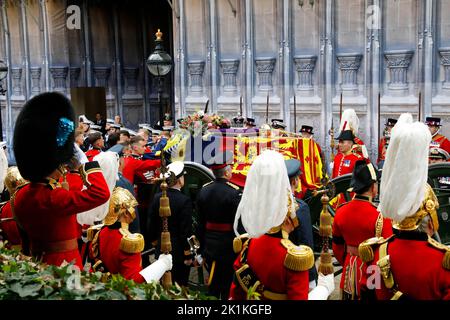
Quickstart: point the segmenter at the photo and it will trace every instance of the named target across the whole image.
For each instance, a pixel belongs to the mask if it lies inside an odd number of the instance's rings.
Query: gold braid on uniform
[[[428,244],[437,249],[445,252],[442,263],[442,267],[447,270],[450,270],[450,248],[447,246],[443,244],[438,242],[430,237],[428,237]]]
[[[130,253],[131,254],[135,253],[139,253],[143,251],[145,243],[142,234],[136,233],[131,233],[127,230],[122,228],[121,227],[120,232],[123,236],[120,243],[120,250],[126,253]]]
[[[312,249],[307,246],[302,246],[304,245],[298,246],[294,245],[290,240],[286,239],[282,239],[280,242],[287,250],[286,256],[284,262],[284,266],[288,269],[294,271],[306,271],[310,269],[314,264],[314,255]]]

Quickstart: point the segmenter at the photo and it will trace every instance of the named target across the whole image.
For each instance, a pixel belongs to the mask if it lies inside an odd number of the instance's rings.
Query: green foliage
[[[180,300],[205,300],[216,299],[199,292],[180,287],[176,284],[166,291],[159,283],[155,282],[147,284],[138,284],[131,280],[127,280],[119,275],[114,275],[106,280],[105,274],[99,272],[91,273],[83,271],[79,272],[74,271],[73,265],[69,264],[59,267],[48,265],[35,261],[31,258],[23,255],[17,251],[5,249],[0,240],[0,300],[16,300],[29,299],[50,300]]]

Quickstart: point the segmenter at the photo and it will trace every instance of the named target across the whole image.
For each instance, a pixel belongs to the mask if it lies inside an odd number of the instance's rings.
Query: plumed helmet
[[[285,218],[288,216],[292,219],[296,218],[294,201],[286,167],[283,156],[279,153],[273,150],[264,150],[255,160],[251,166],[248,173],[243,194],[235,216],[234,227],[235,232],[238,236],[237,228],[240,217],[244,227],[250,237],[255,238],[260,236],[283,223]]]
[[[116,187],[112,193],[109,205],[109,210],[104,220],[104,225],[113,225],[119,218],[123,213],[129,212],[135,218],[135,213],[134,209],[138,204],[135,198],[129,191],[125,189],[120,187]]]
[[[59,93],[53,92],[49,92],[35,96],[26,103],[19,114],[15,124],[14,135],[13,148],[18,168],[23,178],[32,182],[40,181],[51,173],[62,164],[70,160],[74,152],[74,111],[70,102],[66,97]],[[39,137],[39,143],[30,143],[30,137],[34,136]]]
[[[21,176],[21,175],[17,167],[13,166],[8,168],[4,183],[10,194],[10,195],[14,194],[14,193],[18,187],[28,182]]]
[[[341,116],[339,131],[341,132],[347,130],[351,130],[355,136],[358,134],[359,126],[359,119],[354,109],[346,109],[342,114],[342,118]]]
[[[437,231],[438,226],[436,209],[440,206],[432,189],[427,183],[428,175],[428,160],[429,146],[431,139],[431,134],[425,124],[418,122],[413,122],[411,114],[402,114],[392,131],[390,142],[390,146],[387,150],[381,181],[380,203],[378,209],[384,216],[393,220],[393,227],[402,230],[415,230],[419,225],[423,217],[429,214]]]

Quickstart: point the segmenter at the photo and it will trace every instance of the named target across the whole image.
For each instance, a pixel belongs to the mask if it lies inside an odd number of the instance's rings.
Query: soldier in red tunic
[[[435,300],[450,300],[450,248],[433,239],[439,227],[437,212],[439,204],[432,188],[427,184],[428,170],[428,150],[431,139],[431,135],[425,124],[417,122],[413,123],[412,116],[408,114],[401,116],[392,132],[391,143],[396,148],[389,148],[387,154],[381,182],[380,202],[378,209],[386,217],[392,219],[394,235],[388,238],[372,238],[362,243],[359,248],[360,257],[368,266],[361,283],[361,292],[364,299],[374,298],[382,300],[392,299]]]
[[[172,256],[163,254],[159,257],[158,262],[143,270],[142,265],[141,253],[144,248],[144,237],[138,233],[130,233],[128,226],[136,218],[135,209],[138,203],[129,191],[120,187],[116,187],[113,192],[108,213],[104,220],[104,224],[89,228],[89,232],[92,242],[90,246],[90,257],[93,261],[93,267],[94,271],[108,272],[112,274],[120,274],[125,278],[140,283],[145,281],[158,280],[164,273],[172,268]],[[149,273],[154,274],[156,271],[159,276],[147,278]]]
[[[439,133],[441,125],[441,119],[436,117],[427,117],[426,119],[426,123],[428,126],[432,136],[432,140],[430,144],[430,148],[439,148],[444,150],[450,153],[450,141],[444,136],[440,134]]]
[[[298,223],[296,216],[295,207],[285,164],[282,155],[272,150],[266,150],[255,159],[249,171],[244,192],[235,217],[234,228],[236,235],[240,218],[249,238],[243,245],[242,236],[235,239],[234,248],[239,254],[234,264],[235,274],[230,290],[230,300],[244,300],[248,298],[248,293],[250,289],[264,299],[277,300],[288,300],[326,299],[334,289],[334,279],[332,274],[327,276],[319,275],[318,286],[309,294],[309,279],[308,270],[314,265],[314,256],[311,248],[304,246],[296,246],[288,239],[288,235]]]
[[[88,139],[90,144],[92,148],[86,152],[86,155],[88,159],[88,161],[93,161],[93,158],[103,151],[104,145],[104,140],[102,135],[101,132],[93,132],[88,135]]]
[[[361,271],[362,262],[358,253],[358,247],[360,243],[369,238],[382,236],[387,237],[392,234],[392,228],[390,220],[383,218],[382,214],[378,212],[372,201],[378,192],[378,174],[373,165],[365,160],[360,160],[356,162],[350,185],[355,193],[353,200],[340,207],[336,212],[333,223],[333,252],[335,257],[343,267],[343,271],[340,285],[342,292],[342,298],[345,300],[356,300],[360,297],[359,282],[362,276]]]
[[[346,130],[341,132],[341,134],[335,139],[339,141],[338,147],[339,151],[334,160],[332,178],[335,178],[343,175],[352,173],[356,162],[357,161],[363,159],[360,155],[354,152],[353,151],[354,140],[355,138],[351,130]]]
[[[339,132],[343,132],[347,130],[352,131],[354,137],[353,139],[354,143],[351,149],[356,153],[365,158],[369,158],[368,154],[367,149],[362,139],[358,138],[359,124],[359,119],[354,109],[346,109],[342,114],[340,122]]]
[[[385,159],[386,150],[389,143],[392,128],[394,127],[397,122],[397,120],[396,119],[388,118],[386,123],[385,125],[385,129],[383,135],[379,142],[377,164],[379,167],[382,166]]]
[[[160,160],[143,160],[142,157],[146,149],[146,143],[144,139],[140,136],[136,136],[131,139],[131,146],[132,152],[131,156],[125,158],[124,166],[123,171],[123,176],[133,184],[135,184],[137,176],[144,173],[148,171],[153,171],[160,167]]]
[[[3,233],[10,246],[20,248],[21,246],[21,241],[20,234],[13,216],[11,209],[10,200],[0,204],[0,229]],[[4,181],[10,195],[13,196],[17,189],[27,183],[28,183],[20,174],[17,167],[14,166],[7,169],[7,173]]]
[[[46,263],[55,265],[59,265],[65,261],[70,262],[74,261],[77,266],[82,268],[80,254],[78,250],[77,239],[79,231],[76,219],[76,214],[96,207],[104,203],[109,199],[110,193],[102,173],[97,162],[88,162],[82,165],[79,170],[86,188],[80,191],[64,189],[58,181],[66,173],[63,164],[68,162],[74,155],[74,112],[69,100],[59,93],[52,92],[36,96],[27,102],[22,109],[17,119],[14,132],[14,151],[18,167],[21,174],[30,183],[18,189],[11,199],[11,208],[19,227],[25,235],[22,239],[23,248]],[[29,144],[29,135],[30,131],[40,137],[42,143],[36,144]]]

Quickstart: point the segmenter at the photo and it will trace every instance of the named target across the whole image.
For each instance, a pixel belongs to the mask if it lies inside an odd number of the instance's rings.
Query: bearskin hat
[[[26,103],[19,114],[16,121],[13,140],[13,148],[18,168],[23,178],[32,182],[40,181],[54,171],[60,165],[69,161],[74,153],[74,121],[75,117],[73,108],[70,101],[66,97],[59,93],[53,92],[49,92],[35,96]]]

